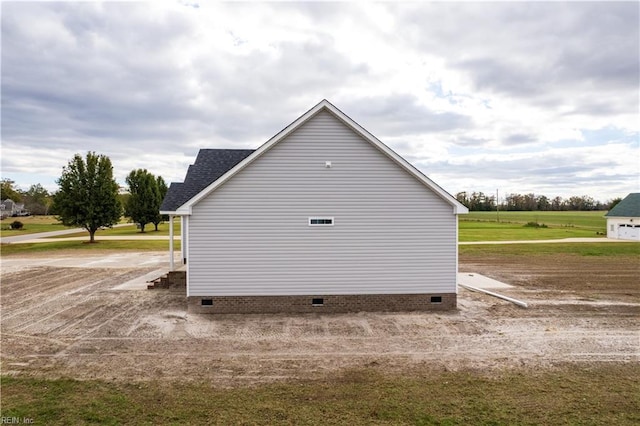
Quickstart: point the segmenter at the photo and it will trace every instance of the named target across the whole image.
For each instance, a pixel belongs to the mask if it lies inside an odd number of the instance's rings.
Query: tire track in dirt
[[[81,280],[91,276],[93,274],[81,270],[71,271],[63,269],[44,267],[35,268],[38,276],[28,279],[35,282],[33,285],[25,285],[26,280],[18,279],[14,281],[2,279],[2,285],[3,295],[12,296],[7,302],[16,302],[25,303],[37,297],[43,297],[49,292],[57,294],[64,288],[73,288],[77,280]],[[24,296],[35,293],[37,290],[37,296],[30,298]],[[46,283],[42,283],[40,279],[44,276],[48,278]],[[13,287],[13,291],[5,291],[7,287]]]
[[[73,294],[95,286],[99,285],[113,275],[112,271],[104,270],[83,271],[76,268],[72,270],[52,268],[46,268],[41,271],[41,277],[47,277],[46,284],[41,284],[39,291],[21,292],[22,296],[13,297],[8,300],[3,300],[4,310],[13,310],[14,306],[25,306],[24,310],[18,310],[3,318],[8,319],[18,315],[22,315],[32,309],[37,309],[49,304],[52,301],[63,299]],[[44,302],[39,304],[33,304],[32,302],[37,300],[44,300]],[[87,282],[93,278],[99,281],[90,281],[87,285]],[[30,298],[27,294],[33,294]]]
[[[60,285],[57,289],[57,295],[39,294],[18,300],[11,306],[3,307],[4,314],[2,318],[2,328],[17,332],[23,331],[28,328],[42,323],[51,321],[56,316],[64,316],[60,321],[65,321],[64,312],[79,308],[91,301],[102,303],[105,297],[101,294],[111,286],[119,283],[128,277],[137,276],[139,272],[128,270],[117,273],[114,277],[114,270],[95,270],[78,277],[67,278],[73,281],[66,285]],[[16,305],[25,307],[12,311],[11,307]],[[86,279],[92,279],[89,284],[81,285]],[[32,303],[37,300],[41,300],[41,303]]]
[[[526,366],[534,368],[566,362],[637,362],[640,343],[640,297],[625,287],[631,285],[625,269],[622,285],[616,282],[618,275],[609,277],[609,264],[600,260],[572,259],[569,263],[578,277],[570,278],[561,261],[547,262],[543,259],[526,259],[528,264],[505,261],[505,266],[483,258],[474,259],[474,264],[503,276],[503,281],[518,285],[507,293],[531,302],[529,310],[484,295],[461,290],[458,296],[459,309],[451,312],[270,315],[228,315],[212,316],[187,314],[184,295],[156,289],[152,291],[110,290],[114,286],[157,267],[120,269],[73,269],[83,272],[73,275],[64,268],[24,269],[24,276],[19,272],[3,273],[3,290],[7,281],[12,290],[11,303],[3,304],[2,367],[11,363],[12,374],[29,374],[37,376],[67,376],[80,379],[98,378],[123,381],[156,380],[212,380],[218,385],[318,377],[345,368],[378,368],[388,371],[408,371],[416,366],[444,369],[476,368],[486,370]],[[595,290],[583,287],[585,281],[602,281]],[[29,291],[17,291],[27,277]],[[69,284],[62,279],[66,272]]]

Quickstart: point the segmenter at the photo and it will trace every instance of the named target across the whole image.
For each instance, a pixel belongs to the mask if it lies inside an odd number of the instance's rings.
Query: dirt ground
[[[529,302],[528,310],[502,300],[460,289],[457,311],[445,313],[383,313],[276,315],[187,315],[184,295],[172,290],[124,290],[122,284],[157,270],[163,254],[149,253],[119,267],[92,261],[81,267],[67,266],[69,258],[3,258],[1,284],[1,374],[125,381],[169,380],[207,380],[220,386],[235,386],[280,380],[321,378],[345,368],[372,367],[390,371],[407,371],[415,367],[449,370],[469,369],[492,371],[522,367],[541,368],[569,362],[638,362],[640,350],[640,286],[638,282],[638,263],[623,259],[559,255],[509,259],[486,256],[460,256],[460,271],[480,273],[516,286],[501,293]]]

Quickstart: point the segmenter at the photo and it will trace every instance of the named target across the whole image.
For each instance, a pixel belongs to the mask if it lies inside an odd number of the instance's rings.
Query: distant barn
[[[640,193],[631,193],[610,210],[605,216],[607,219],[607,238],[626,240],[635,240],[640,241]]]
[[[161,208],[161,214],[182,217],[183,257],[187,265],[187,293],[190,312],[215,313],[388,311],[450,309],[456,308],[458,256],[458,215],[469,212],[466,207],[328,101],[323,100],[256,150],[201,150],[182,183],[172,183]]]

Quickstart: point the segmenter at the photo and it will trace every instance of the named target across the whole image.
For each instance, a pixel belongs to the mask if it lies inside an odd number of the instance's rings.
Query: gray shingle
[[[172,182],[162,203],[160,209],[162,211],[174,211],[224,174],[252,153],[254,150],[209,149],[201,149],[199,152],[193,165],[190,165],[183,183]]]
[[[172,182],[169,187],[166,194],[160,207],[160,211],[174,211],[177,207],[181,205],[180,200],[182,197],[181,189],[183,184],[184,183]]]
[[[605,215],[607,217],[640,217],[640,193],[632,193],[627,196]]]

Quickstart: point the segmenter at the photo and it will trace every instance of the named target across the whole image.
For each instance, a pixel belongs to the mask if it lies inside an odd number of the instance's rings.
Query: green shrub
[[[17,230],[23,229],[24,225],[23,223],[17,220],[10,224],[10,229]]]
[[[529,222],[522,226],[525,226],[523,227],[541,228],[548,228],[548,226],[544,224],[539,224],[541,223],[530,221],[532,222]]]

